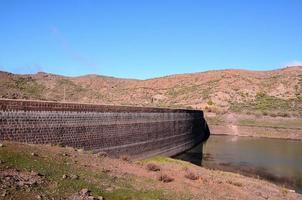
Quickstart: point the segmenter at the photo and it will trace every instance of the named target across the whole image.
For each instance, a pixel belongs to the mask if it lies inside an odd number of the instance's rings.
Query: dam
[[[161,155],[172,156],[190,149],[208,139],[210,133],[202,111],[198,110],[171,109],[163,108],[119,106],[55,102],[43,101],[14,100],[8,99],[0,99],[0,141],[11,141],[35,144],[48,144],[68,146],[76,148],[81,148],[95,152],[105,152],[114,157],[118,157],[124,155],[135,159],[144,158],[156,155]]]

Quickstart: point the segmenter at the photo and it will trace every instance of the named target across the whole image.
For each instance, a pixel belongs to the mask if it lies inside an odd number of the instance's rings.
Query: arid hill
[[[45,100],[104,104],[121,105],[153,106],[164,107],[204,109],[211,112],[221,113],[226,112],[253,113],[257,112],[264,115],[302,116],[302,66],[295,66],[276,70],[268,71],[226,70],[210,71],[198,73],[173,75],[164,77],[143,80],[125,79],[95,75],[90,75],[75,77],[68,77],[40,72],[36,74],[22,75],[18,75],[5,72],[0,72],[0,97],[4,98]]]

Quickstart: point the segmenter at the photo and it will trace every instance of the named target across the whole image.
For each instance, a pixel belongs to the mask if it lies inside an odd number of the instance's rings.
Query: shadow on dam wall
[[[57,144],[90,150],[97,152],[103,151],[114,157],[126,155],[136,159],[143,158],[155,155],[165,155],[170,156],[178,154],[192,148],[206,140],[209,136],[209,130],[203,115],[203,111],[191,110],[139,107],[117,106],[69,103],[63,103],[40,101],[32,101],[0,99],[0,141],[4,140],[28,143],[45,144]]]

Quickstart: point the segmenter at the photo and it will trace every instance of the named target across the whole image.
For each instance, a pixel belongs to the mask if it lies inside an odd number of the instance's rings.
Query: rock
[[[81,153],[85,151],[82,149],[77,149],[77,151]]]
[[[0,142],[0,147],[4,147],[5,146],[1,143]]]
[[[101,158],[106,157],[109,155],[105,152],[100,152],[96,154],[98,155],[97,156]]]
[[[62,179],[67,179],[69,177],[65,174],[63,174]]]
[[[159,94],[152,96],[151,100],[152,104],[154,101],[155,103],[158,102],[162,101],[166,99],[167,99],[167,97],[163,95]]]
[[[23,187],[25,183],[23,181],[19,181],[17,184],[22,187],[22,185]]]
[[[0,164],[6,163],[4,161],[0,160]]]
[[[31,155],[32,156],[38,156],[36,153],[32,152]]]
[[[90,193],[90,191],[86,188],[85,188],[81,190],[80,193],[82,195],[89,195]]]
[[[103,174],[104,173],[108,173],[112,171],[109,169],[102,169]]]
[[[37,195],[36,198],[40,200],[41,198],[42,200],[42,196],[41,195]]]
[[[107,192],[112,192],[114,189],[115,188],[109,187],[105,189]]]
[[[0,195],[3,197],[4,197],[8,194],[6,190],[4,190],[4,192]]]
[[[102,196],[98,196],[97,199],[98,200],[105,200]]]
[[[36,172],[32,170],[30,173],[33,177],[34,176],[44,177],[44,175],[40,173]]]
[[[71,176],[70,174],[70,178],[73,180],[75,180],[79,179],[79,176],[77,175],[72,174]]]
[[[94,200],[95,198],[92,196],[88,196],[88,199]]]
[[[64,156],[70,156],[66,153],[61,154]]]

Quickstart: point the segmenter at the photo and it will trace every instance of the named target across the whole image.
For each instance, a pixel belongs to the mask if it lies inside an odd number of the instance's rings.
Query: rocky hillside
[[[302,116],[302,66],[295,66],[271,71],[224,70],[187,74],[174,75],[146,80],[123,79],[96,75],[89,75],[77,77],[68,77],[45,73],[41,73],[26,75],[18,75],[5,72],[0,72],[0,97],[4,98],[23,99],[32,99],[74,102],[107,104],[120,105],[127,105],[150,106],[203,109],[210,112],[222,113],[227,112],[252,113],[258,113],[264,115],[298,116]]]

